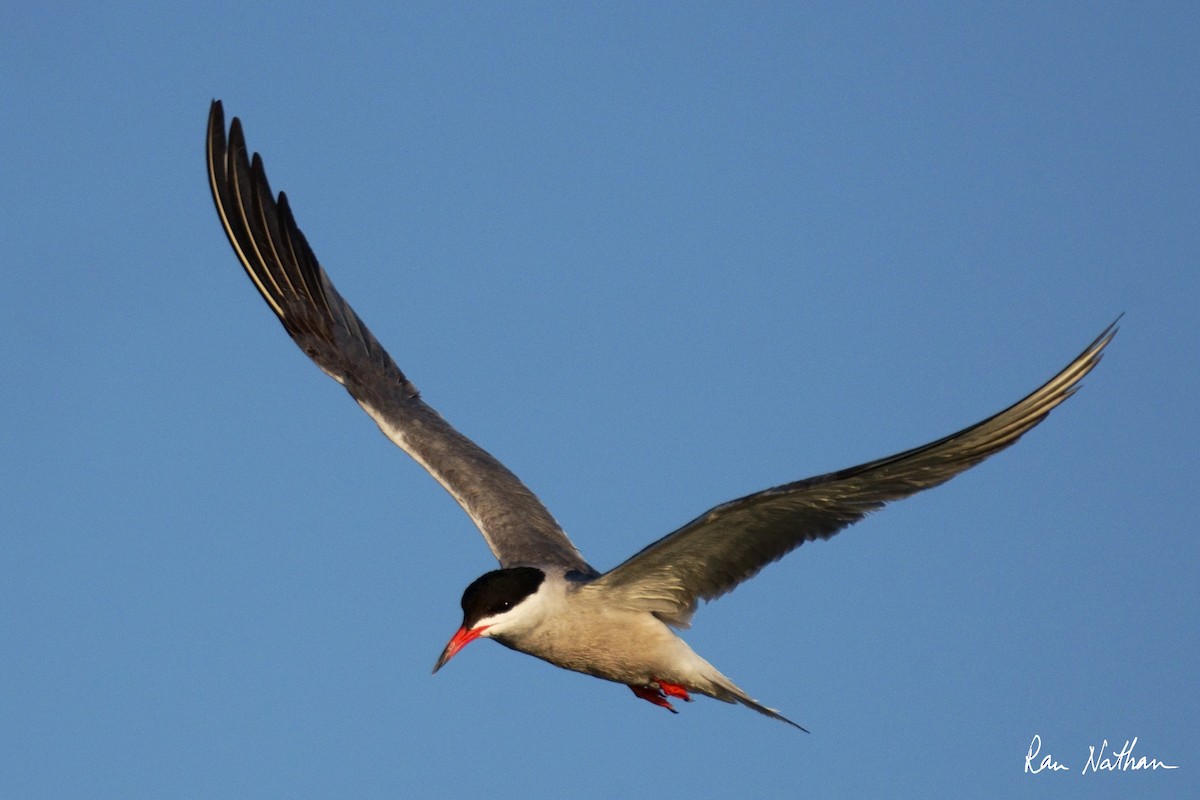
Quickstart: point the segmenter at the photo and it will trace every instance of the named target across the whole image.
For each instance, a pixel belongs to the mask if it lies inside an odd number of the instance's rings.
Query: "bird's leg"
[[[678,713],[672,706],[661,689],[655,688],[651,686],[643,686],[627,684],[636,696],[649,702],[655,705],[666,709],[674,713]]]
[[[693,702],[685,686],[665,682],[661,680],[657,680],[660,691],[666,696],[681,699],[687,702]]]
[[[657,706],[665,708],[673,713],[678,713],[669,702],[668,697],[672,697],[692,703],[692,699],[684,686],[655,679],[654,684],[642,686],[636,685],[628,685],[635,695]]]

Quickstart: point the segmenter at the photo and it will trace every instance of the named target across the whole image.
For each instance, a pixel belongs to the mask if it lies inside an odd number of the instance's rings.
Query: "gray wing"
[[[653,612],[672,625],[687,626],[698,599],[710,600],[722,595],[805,542],[826,539],[886,504],[940,484],[1010,445],[1045,418],[1047,414],[1077,390],[1079,381],[1095,367],[1116,331],[1115,321],[1064,370],[1024,399],[984,421],[929,444],[854,467],[776,487],[720,505],[654,543],[589,585],[588,591],[605,591],[611,599]]]
[[[503,567],[525,564],[550,565],[596,575],[536,496],[500,462],[458,432],[420,398],[420,394],[332,284],[294,221],[285,193],[273,197],[258,153],[249,161],[239,119],[234,118],[226,138],[222,103],[212,102],[207,133],[207,157],[210,186],[220,220],[234,250],[253,283],[299,347],[327,374],[339,382],[375,421],[386,435],[419,462],[454,498],[471,518]]]

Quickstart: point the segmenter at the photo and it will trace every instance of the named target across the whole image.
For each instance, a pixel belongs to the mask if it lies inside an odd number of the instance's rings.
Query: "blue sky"
[[[1200,786],[1196,500],[1199,437],[1200,16],[1190,4],[1011,5],[683,5],[217,4],[87,7],[17,1],[4,7],[0,195],[7,290],[0,294],[5,435],[0,464],[0,795],[7,798],[524,796],[631,797],[1183,797]],[[204,119],[214,96],[239,117],[333,279],[435,408],[515,470],[544,500],[594,564],[606,568],[715,504],[768,486],[861,462],[937,438],[1007,406],[1059,369],[1122,311],[1122,330],[1080,392],[1016,446],[945,486],[893,506],[828,542],[807,545],[699,614],[687,640],[748,692],[814,731],[807,736],[749,711],[702,698],[675,717],[635,699],[626,688],[567,673],[485,641],[428,674],[458,620],[461,588],[495,564],[464,513],[293,346],[238,267],[212,209],[203,167]],[[1091,746],[1137,737],[1137,753],[1180,765],[1174,772],[1079,775]],[[1035,733],[1069,773],[1023,775],[1024,757]]]

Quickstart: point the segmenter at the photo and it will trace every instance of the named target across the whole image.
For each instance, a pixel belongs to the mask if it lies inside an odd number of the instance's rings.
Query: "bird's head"
[[[535,623],[539,619],[542,604],[538,600],[546,575],[542,570],[532,567],[514,567],[489,572],[476,579],[465,590],[462,597],[463,623],[446,646],[433,669],[434,674],[465,646],[479,637],[489,638],[502,637],[507,633],[519,631]]]

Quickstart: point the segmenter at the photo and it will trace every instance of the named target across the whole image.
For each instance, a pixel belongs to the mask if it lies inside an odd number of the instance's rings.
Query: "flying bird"
[[[853,467],[774,487],[716,506],[604,573],[589,564],[536,496],[498,460],[455,429],[429,405],[329,279],[295,221],[285,193],[272,194],[259,153],[248,156],[241,123],[235,116],[226,134],[222,103],[211,103],[206,148],[210,188],[222,226],[246,273],[292,339],[323,371],[343,386],[389,439],[415,459],[452,495],[478,528],[501,567],[474,580],[462,594],[463,621],[436,661],[435,673],[469,643],[483,637],[564,668],[629,686],[636,696],[674,712],[671,699],[690,701],[692,692],[746,707],[804,730],[778,712],[759,703],[689,647],[675,632],[688,626],[699,601],[717,599],[805,542],[828,538],[891,501],[937,486],[1017,441],[1078,389],[1079,381],[1095,367],[1116,331],[1115,321],[1060,373],[1022,400],[983,421],[931,443]]]

